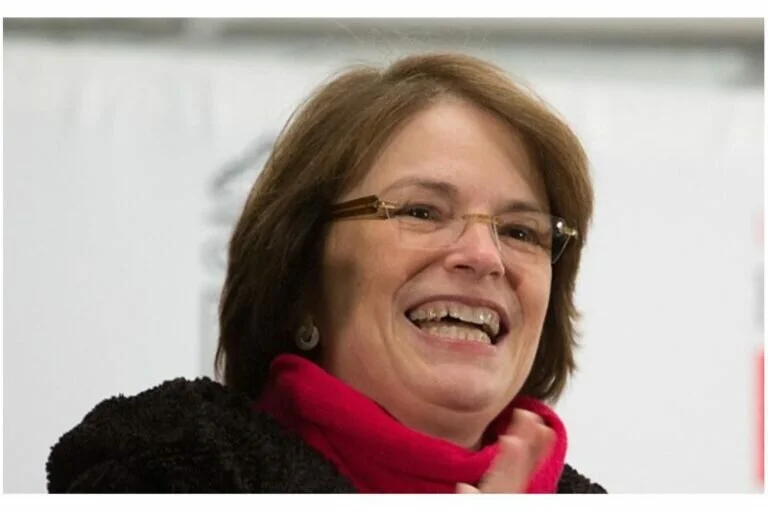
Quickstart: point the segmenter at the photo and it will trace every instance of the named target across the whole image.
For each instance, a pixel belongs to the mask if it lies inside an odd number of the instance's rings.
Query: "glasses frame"
[[[376,195],[370,195],[335,204],[331,207],[330,220],[353,219],[361,219],[366,218],[382,220],[388,220],[392,219],[389,214],[390,210],[395,210],[401,207],[400,203],[383,200]],[[565,220],[558,216],[550,215],[552,222],[555,236],[565,237],[561,247],[557,254],[551,253],[551,265],[555,264],[563,254],[571,239],[578,239],[578,231],[574,228],[568,226]],[[491,215],[474,213],[462,215],[466,219],[471,219],[498,226],[497,218]]]

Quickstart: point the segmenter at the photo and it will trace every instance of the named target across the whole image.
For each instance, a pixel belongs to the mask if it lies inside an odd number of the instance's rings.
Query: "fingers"
[[[520,409],[515,409],[513,415],[511,423],[507,431],[506,435],[524,440],[524,448],[526,453],[522,456],[522,460],[526,466],[527,473],[530,477],[548,455],[554,445],[555,439],[555,434],[553,430],[546,426],[542,418],[532,412]]]
[[[499,453],[481,482],[477,488],[467,484],[458,484],[456,492],[467,493],[520,493],[525,492],[529,480],[554,445],[555,434],[538,415],[528,411],[517,409],[513,412],[512,420],[506,433],[499,437]]]
[[[518,437],[506,435],[499,438],[499,453],[481,482],[478,490],[483,493],[521,493],[525,491],[529,465],[525,461],[527,450],[524,439]]]
[[[457,483],[456,494],[476,494],[481,493],[479,489],[471,485],[464,483]]]

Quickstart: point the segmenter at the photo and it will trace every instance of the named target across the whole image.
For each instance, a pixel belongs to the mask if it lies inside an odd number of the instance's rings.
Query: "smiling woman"
[[[224,385],[205,380],[168,382],[135,397],[104,401],[54,447],[48,466],[50,491],[317,492],[605,492],[565,464],[567,441],[565,427],[550,406],[561,393],[574,366],[574,285],[593,203],[585,153],[576,137],[554,113],[488,63],[460,55],[421,55],[399,60],[386,69],[360,68],[346,71],[321,87],[298,112],[279,138],[248,199],[231,238],[227,275],[221,299],[218,361]]]

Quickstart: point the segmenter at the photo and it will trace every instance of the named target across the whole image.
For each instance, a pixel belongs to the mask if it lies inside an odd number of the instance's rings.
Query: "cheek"
[[[322,269],[322,293],[321,303],[325,310],[324,316],[329,320],[333,320],[330,327],[337,323],[335,319],[340,317],[340,312],[349,311],[354,303],[359,300],[359,296],[364,289],[366,243],[365,238],[344,226],[335,227],[329,235],[325,245]],[[355,251],[356,246],[359,250]]]
[[[530,372],[533,365],[541,337],[549,303],[551,283],[551,268],[546,268],[535,271],[530,271],[521,278],[515,291],[520,305],[521,323],[520,330],[516,338],[517,343],[511,344],[512,355],[511,360],[515,366],[514,377],[515,386],[522,386]]]
[[[525,273],[520,281],[516,291],[526,323],[526,329],[533,329],[540,330],[543,324],[549,302],[551,285],[551,267],[542,267]]]
[[[328,335],[333,339],[352,324],[371,320],[362,318],[373,313],[371,306],[377,305],[385,298],[391,298],[397,279],[397,273],[390,254],[386,249],[387,245],[376,226],[364,230],[362,225],[346,223],[334,227],[327,240],[324,254],[322,284],[322,303],[324,319],[318,319],[329,327]]]

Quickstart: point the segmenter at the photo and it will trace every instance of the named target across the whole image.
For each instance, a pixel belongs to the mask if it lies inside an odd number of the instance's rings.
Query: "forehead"
[[[416,114],[394,133],[377,157],[368,173],[349,195],[377,194],[397,182],[422,179],[429,179],[453,184],[468,202],[505,202],[516,200],[538,203],[542,209],[548,209],[544,185],[522,136],[505,122],[483,109],[463,100],[451,98],[444,100]]]

